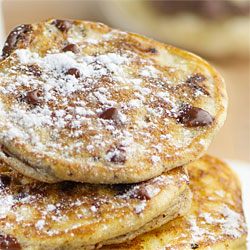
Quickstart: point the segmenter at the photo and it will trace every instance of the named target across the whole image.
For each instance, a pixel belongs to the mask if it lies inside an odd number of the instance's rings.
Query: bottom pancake
[[[164,225],[159,228],[138,237],[131,241],[124,244],[108,246],[101,248],[101,250],[180,250],[197,249],[201,250],[205,249],[210,250],[246,250],[246,243],[247,229],[242,207],[241,192],[241,185],[235,173],[223,162],[215,158],[206,155],[199,160],[187,166],[190,177],[190,184],[193,195],[193,200],[191,208],[187,214],[183,218],[178,218]]]
[[[179,167],[150,180],[141,183],[117,185],[95,185],[71,182],[65,182],[53,184],[44,183],[25,177],[11,169],[6,163],[0,162],[0,249],[16,250],[20,249],[29,250],[48,250],[94,249],[106,244],[120,243],[130,240],[143,233],[151,230],[187,212],[190,208],[192,197],[189,187],[189,178],[185,167]]]

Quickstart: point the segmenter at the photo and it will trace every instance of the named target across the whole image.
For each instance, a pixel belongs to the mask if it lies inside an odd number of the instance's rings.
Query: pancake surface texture
[[[241,192],[241,185],[235,173],[223,162],[215,158],[206,155],[199,160],[187,166],[190,177],[190,186],[193,193],[193,201],[190,211],[183,217],[174,220],[153,231],[136,238],[130,243],[100,248],[103,250],[179,250],[199,249],[214,250],[246,250],[246,243],[247,229],[242,207]]]
[[[191,204],[192,196],[188,184],[189,179],[185,167],[180,167],[140,184],[112,185],[97,185],[72,182],[64,182],[53,184],[43,183],[26,177],[12,170],[5,163],[1,162],[0,167],[0,250],[16,250],[20,249],[29,250],[79,249],[80,250],[93,249],[104,244],[119,243],[156,228],[170,220],[187,212]]]
[[[205,152],[213,137],[225,120],[227,104],[227,96],[223,79],[207,62],[192,54],[138,35],[109,28],[103,24],[80,21],[49,20],[41,23],[20,26],[13,31],[7,39],[0,64],[0,142],[5,153],[1,155],[7,163],[23,174],[44,182],[57,182],[65,180],[93,183],[130,183],[143,181],[155,177],[163,172],[197,159]]]

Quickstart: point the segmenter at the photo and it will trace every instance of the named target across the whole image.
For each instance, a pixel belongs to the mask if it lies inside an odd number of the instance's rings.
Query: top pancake
[[[223,79],[207,62],[192,54],[138,35],[119,31],[98,23],[79,21],[48,20],[37,24],[18,26],[9,36],[3,50],[3,57],[0,63],[0,140],[5,160],[13,167],[24,174],[45,182],[55,182],[66,180],[94,183],[126,183],[142,181],[156,176],[165,171],[197,159],[204,153],[213,137],[225,120],[227,103],[227,97]]]

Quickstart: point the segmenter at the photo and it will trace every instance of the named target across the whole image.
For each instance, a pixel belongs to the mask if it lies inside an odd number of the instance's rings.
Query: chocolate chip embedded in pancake
[[[25,39],[25,35],[31,31],[32,29],[31,25],[21,25],[13,29],[7,38],[6,42],[5,43],[3,48],[2,53],[3,58],[5,58],[9,56],[14,49],[18,42],[22,42],[24,41],[21,41]]]

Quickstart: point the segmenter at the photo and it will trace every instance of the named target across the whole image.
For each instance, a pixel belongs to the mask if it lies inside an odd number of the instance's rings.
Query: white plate
[[[248,227],[248,231],[249,230],[250,220],[250,164],[243,162],[238,161],[226,160],[226,161],[235,171],[238,174],[242,184],[242,191],[243,205],[247,223]],[[249,232],[247,240],[248,238],[247,249],[249,249],[250,250],[250,234]]]

